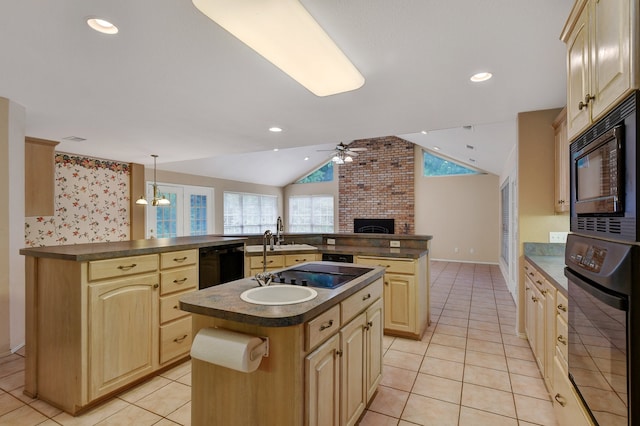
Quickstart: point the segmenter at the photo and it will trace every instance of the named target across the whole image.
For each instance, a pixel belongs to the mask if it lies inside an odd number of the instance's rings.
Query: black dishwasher
[[[322,261],[329,261],[345,263],[353,263],[353,255],[349,254],[326,253],[325,253],[323,253],[322,256]]]
[[[199,248],[199,290],[239,279],[244,278],[244,256],[243,243],[239,244],[205,247]]]

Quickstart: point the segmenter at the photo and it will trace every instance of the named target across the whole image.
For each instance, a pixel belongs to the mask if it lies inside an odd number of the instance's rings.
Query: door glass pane
[[[201,195],[191,194],[190,199],[190,235],[194,236],[197,235],[207,235],[207,195]]]
[[[156,207],[156,217],[157,237],[159,238],[176,237],[178,232],[177,215],[177,193],[162,193],[171,203],[169,206],[160,206]]]

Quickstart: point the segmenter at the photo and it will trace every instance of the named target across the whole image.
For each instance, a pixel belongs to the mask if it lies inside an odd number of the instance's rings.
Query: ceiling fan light
[[[298,0],[266,0],[260,3],[253,0],[192,0],[195,7],[208,17],[317,96],[326,96],[355,90],[362,86],[365,80],[361,74]]]
[[[348,163],[353,162],[353,158],[351,156],[347,155],[344,159],[344,162]]]

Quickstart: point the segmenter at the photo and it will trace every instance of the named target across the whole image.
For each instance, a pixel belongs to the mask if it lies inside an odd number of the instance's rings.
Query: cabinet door
[[[537,341],[536,336],[536,305],[534,301],[535,296],[534,291],[535,285],[527,275],[525,278],[525,330],[531,349],[535,352],[536,348],[535,347]]]
[[[591,112],[592,120],[595,121],[615,103],[628,93],[631,86],[631,77],[630,60],[632,52],[630,50],[630,6],[632,2],[628,0],[608,0],[604,1],[591,1],[592,8],[591,37],[591,93],[595,98],[591,105]]]
[[[540,292],[537,287],[533,287],[533,297],[535,313],[535,339],[534,354],[540,370],[544,378],[545,366],[545,297]]]
[[[587,426],[593,424],[587,419],[588,415],[573,390],[573,386],[569,380],[567,372],[563,367],[561,361],[556,356],[553,366],[554,370],[553,392],[554,398],[553,403],[554,407],[554,411],[558,425]]]
[[[553,381],[553,374],[554,370],[552,366],[555,355],[556,341],[556,288],[545,280],[544,285],[545,292],[544,297],[545,300],[544,305],[544,337],[544,362],[545,368],[543,376],[548,388],[551,388]]]
[[[570,140],[590,124],[590,115],[588,106],[581,106],[590,90],[589,81],[589,31],[588,27],[589,19],[589,8],[585,7],[578,18],[572,31],[567,41],[567,69],[568,73],[567,90],[567,124],[568,136]]]
[[[411,276],[392,274],[385,274],[384,279],[384,311],[385,309],[384,321],[385,329],[412,333],[416,333],[415,277]]]
[[[311,426],[338,425],[340,418],[340,364],[338,355],[340,348],[340,336],[336,334],[316,350],[305,358],[306,395],[305,400],[305,413],[306,425]]]
[[[340,330],[341,348],[342,352],[341,363],[341,425],[355,425],[366,406],[365,396],[366,392],[365,387],[365,341],[366,313],[363,312],[348,324]]]
[[[159,322],[158,299],[158,277],[156,273],[129,278],[116,280],[88,286],[89,307],[88,312],[89,323],[88,334],[89,346],[88,350],[89,382],[89,399],[92,400],[153,371],[158,364],[158,334]]]
[[[383,306],[382,299],[378,299],[366,312],[367,324],[367,329],[365,353],[366,363],[366,402],[368,403],[373,396],[382,378],[382,365],[383,349],[382,345],[383,329]]]

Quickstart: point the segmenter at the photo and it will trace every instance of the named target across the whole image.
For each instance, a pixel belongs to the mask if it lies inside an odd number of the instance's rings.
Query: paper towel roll
[[[254,372],[258,367],[265,352],[261,346],[266,343],[261,338],[223,329],[215,328],[204,328],[197,333],[193,341],[191,349],[191,357],[206,362],[243,372]]]

